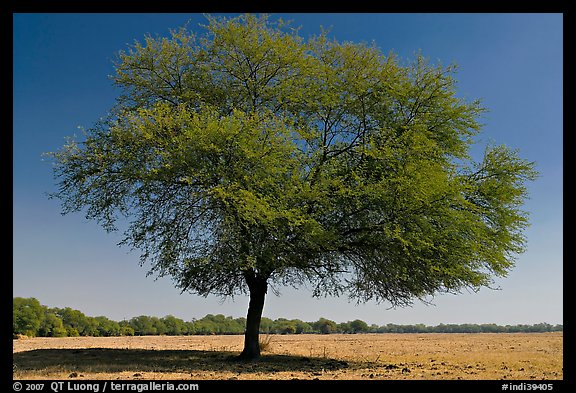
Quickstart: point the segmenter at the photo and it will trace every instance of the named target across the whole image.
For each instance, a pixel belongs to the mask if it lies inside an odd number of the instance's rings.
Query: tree
[[[294,322],[284,318],[279,318],[279,319],[275,321],[275,333],[280,334],[295,334],[296,332],[296,325]]]
[[[274,321],[269,318],[265,317],[263,317],[261,318],[260,329],[260,333],[266,333],[268,334],[272,332],[274,327]]]
[[[351,333],[352,331],[350,324],[350,322],[342,322],[337,324],[337,332],[340,333]]]
[[[98,321],[91,317],[88,317],[79,310],[75,310],[69,307],[63,309],[55,308],[51,310],[61,319],[64,327],[67,331],[68,336],[93,336],[98,335]]]
[[[157,335],[165,335],[167,331],[167,328],[163,321],[160,318],[152,316],[154,317],[149,317],[152,324],[153,325]]]
[[[129,322],[134,331],[134,334],[138,336],[152,335],[156,335],[160,334],[157,329],[156,322],[158,319],[157,317],[153,317],[142,315],[137,317],[131,318]]]
[[[49,309],[45,308],[45,317],[43,320],[38,332],[38,335],[42,337],[67,337],[67,332],[63,324],[62,319]]]
[[[355,320],[350,322],[350,326],[352,333],[365,333],[369,331],[370,329],[367,323],[361,320],[357,319]]]
[[[313,323],[312,324],[313,329],[317,332],[321,333],[322,334],[327,334],[336,333],[337,331],[337,325],[334,321],[323,318],[320,318],[319,320]]]
[[[168,315],[161,319],[166,329],[166,335],[180,335],[188,333],[187,327],[184,321],[171,315]]]
[[[115,321],[111,320],[104,316],[98,316],[93,318],[97,325],[97,329],[98,335],[106,337],[111,336],[119,336],[121,333],[121,327],[119,323]]]
[[[309,333],[312,331],[312,327],[306,322],[302,321],[298,319],[295,319],[291,321],[295,324],[295,332],[296,334]]]
[[[132,326],[131,327],[127,321],[124,321],[120,323],[120,335],[125,336],[134,336],[135,334],[135,332]]]
[[[172,277],[178,289],[201,295],[213,294],[224,297],[249,294],[243,359],[259,357],[258,333],[268,285],[312,285],[314,296],[338,296],[344,293],[359,301],[389,302],[393,306],[406,306],[440,292],[453,292],[490,286],[494,276],[504,276],[513,267],[515,255],[523,251],[527,214],[521,208],[527,193],[525,182],[536,177],[533,164],[519,157],[516,151],[503,146],[487,146],[483,159],[475,163],[468,153],[480,126],[478,119],[484,110],[478,101],[468,102],[457,97],[453,66],[431,65],[421,54],[411,63],[402,64],[393,54],[385,55],[375,46],[330,40],[326,32],[306,40],[283,21],[272,22],[267,16],[244,15],[230,19],[211,17],[203,37],[180,28],[167,37],[149,37],[119,53],[114,81],[123,91],[109,116],[88,129],[82,141],[69,140],[60,151],[53,153],[58,190],[52,196],[61,199],[64,213],[83,211],[107,230],[114,230],[117,220],[129,217],[122,244],[141,251],[141,263],[150,265],[150,273]]]
[[[194,323],[194,330],[195,334],[205,335],[209,335],[216,334],[218,328],[214,322],[205,317],[195,322]]]
[[[36,298],[27,298],[15,297],[13,300],[13,334],[21,334],[33,337],[37,335],[44,321],[45,315],[45,310]]]

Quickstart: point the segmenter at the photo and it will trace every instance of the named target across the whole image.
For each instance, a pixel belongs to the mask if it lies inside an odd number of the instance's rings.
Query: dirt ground
[[[259,361],[245,363],[234,361],[233,357],[242,350],[243,336],[174,336],[33,338],[13,340],[13,379],[144,379],[148,380],[177,379],[210,380],[215,379],[237,380],[286,379],[354,380],[365,379],[413,379],[546,380],[563,378],[563,333],[465,334],[382,334],[274,335],[269,337],[269,346]]]

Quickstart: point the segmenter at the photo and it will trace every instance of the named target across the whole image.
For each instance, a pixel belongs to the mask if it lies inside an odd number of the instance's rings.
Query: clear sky
[[[501,324],[563,323],[563,78],[563,18],[561,14],[471,14],[273,14],[302,27],[300,34],[305,37],[320,32],[320,26],[332,27],[331,34],[340,41],[375,42],[385,54],[392,50],[403,59],[411,60],[419,50],[434,62],[458,64],[458,95],[468,99],[481,98],[489,111],[483,120],[485,126],[474,151],[479,153],[490,140],[518,149],[522,157],[536,162],[540,177],[529,185],[530,197],[524,208],[530,213],[531,226],[527,232],[527,251],[518,257],[516,266],[507,277],[496,281],[497,290],[483,289],[479,292],[437,296],[429,306],[417,302],[410,308],[391,309],[389,304],[356,305],[345,298],[313,298],[307,289],[278,288],[282,296],[268,295],[263,315],[272,318],[284,317],[313,321],[323,317],[342,322],[359,318],[370,324],[496,323]],[[59,201],[48,199],[45,194],[55,190],[51,164],[43,159],[42,153],[59,149],[66,137],[78,133],[78,126],[89,128],[112,107],[119,92],[107,77],[115,72],[112,62],[116,53],[148,33],[161,36],[189,21],[193,29],[207,20],[200,14],[14,14],[13,55],[13,296],[35,297],[50,307],[73,307],[91,316],[104,315],[117,320],[145,314],[162,317],[171,314],[186,320],[219,313],[236,317],[245,316],[249,299],[241,297],[225,301],[179,293],[168,278],[146,277],[147,267],[139,267],[138,253],[117,246],[122,234],[108,234],[94,222],[86,220],[82,214],[61,215]]]

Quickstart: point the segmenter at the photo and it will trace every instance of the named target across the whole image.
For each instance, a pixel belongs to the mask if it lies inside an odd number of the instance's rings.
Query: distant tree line
[[[16,297],[13,301],[13,335],[51,337],[102,336],[187,335],[244,334],[246,318],[234,318],[220,314],[209,314],[200,319],[188,321],[169,315],[162,318],[144,315],[118,322],[103,316],[91,317],[69,307],[63,308],[50,308],[41,304],[37,299]],[[274,320],[262,317],[260,333],[277,334],[297,334],[318,333],[323,334],[342,333],[501,333],[563,331],[563,325],[553,325],[546,323],[529,325],[463,324],[442,324],[435,326],[427,326],[422,324],[406,325],[389,324],[380,326],[374,324],[370,325],[359,319],[341,323],[322,318],[314,322],[306,322],[296,319],[279,318]]]

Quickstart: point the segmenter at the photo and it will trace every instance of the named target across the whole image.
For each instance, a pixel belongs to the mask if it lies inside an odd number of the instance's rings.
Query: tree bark
[[[245,337],[244,344],[244,348],[242,352],[239,356],[239,360],[253,360],[260,357],[259,332],[260,325],[264,304],[265,296],[267,292],[267,280],[252,272],[245,275],[249,289],[250,297],[246,323]]]

